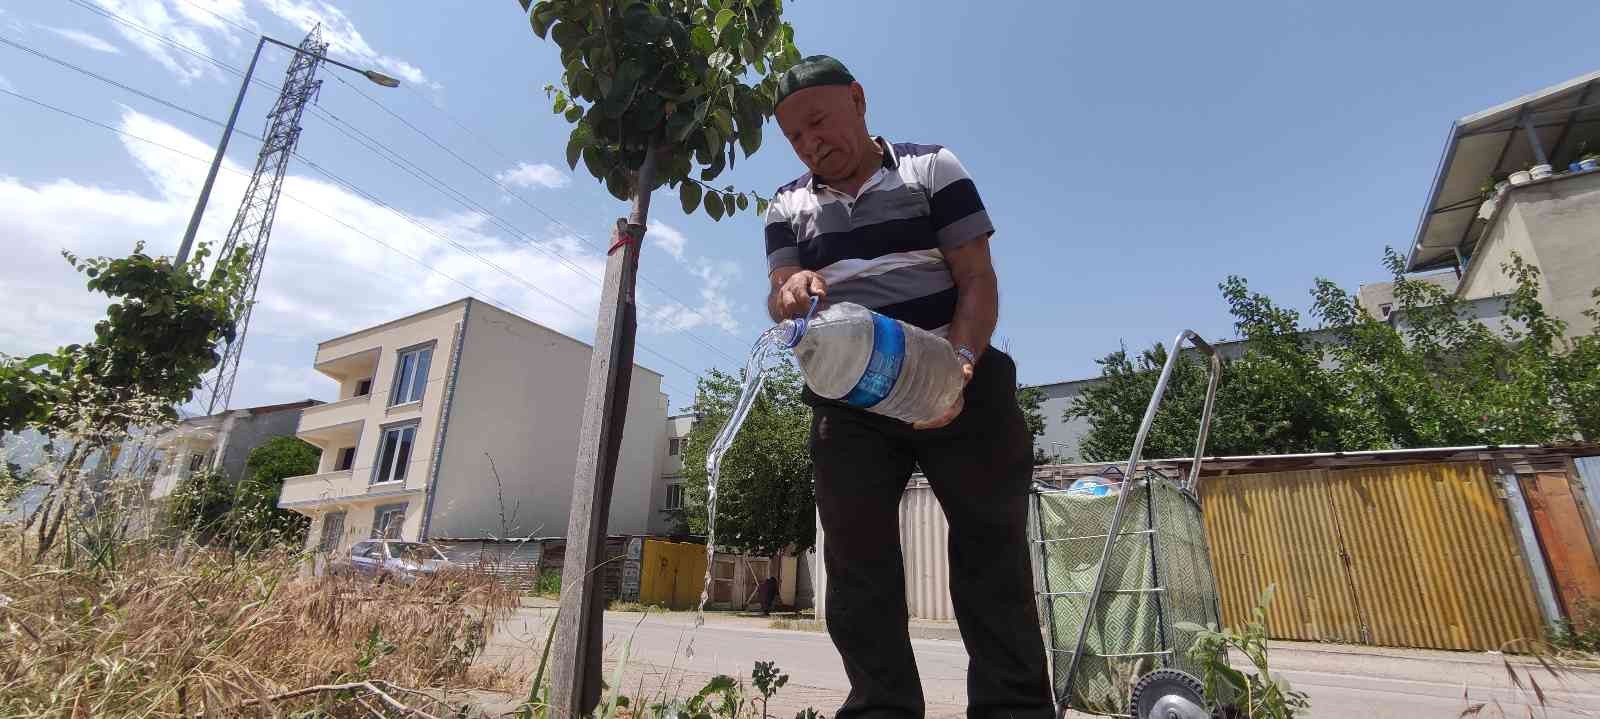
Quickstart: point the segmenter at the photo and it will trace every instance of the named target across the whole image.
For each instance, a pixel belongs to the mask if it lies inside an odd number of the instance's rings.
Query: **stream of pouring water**
[[[764,377],[770,367],[769,361],[782,353],[788,341],[789,329],[780,324],[764,332],[754,346],[745,368],[742,391],[726,423],[717,436],[707,453],[707,467],[708,485],[707,504],[706,569],[695,622],[697,628],[705,623],[705,607],[709,599],[714,568],[716,510],[721,460],[737,435],[764,383]]]

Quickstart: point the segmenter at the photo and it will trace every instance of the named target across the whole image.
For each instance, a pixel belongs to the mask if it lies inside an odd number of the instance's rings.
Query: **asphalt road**
[[[1552,677],[1536,666],[1516,665],[1525,689],[1515,688],[1500,657],[1494,655],[1287,643],[1274,643],[1271,656],[1275,668],[1299,690],[1309,693],[1315,718],[1416,719],[1459,717],[1465,708],[1486,701],[1481,717],[1600,717],[1600,672],[1572,670],[1563,677]],[[755,661],[774,660],[791,678],[771,708],[781,717],[811,705],[830,715],[849,690],[839,657],[826,635],[821,632],[773,630],[765,620],[716,615],[704,626],[694,629],[692,614],[641,614],[609,613],[606,618],[608,682],[626,648],[623,685],[631,696],[684,696],[718,673],[747,677]],[[961,716],[964,708],[967,656],[959,639],[913,639],[930,716]],[[504,662],[529,657],[536,664],[547,609],[527,608],[502,628],[507,629],[491,648],[490,654]],[[1531,670],[1549,709],[1541,709],[1526,676]]]

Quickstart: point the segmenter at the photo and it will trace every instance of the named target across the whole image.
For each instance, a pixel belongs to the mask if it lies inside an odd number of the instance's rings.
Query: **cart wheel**
[[[1171,669],[1158,669],[1140,678],[1133,689],[1131,697],[1132,712],[1135,719],[1210,719],[1212,715],[1203,699],[1204,689],[1199,681],[1185,672]]]

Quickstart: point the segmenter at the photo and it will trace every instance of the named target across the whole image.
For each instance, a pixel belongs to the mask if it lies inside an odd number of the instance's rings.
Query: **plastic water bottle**
[[[843,302],[831,305],[806,319],[786,321],[779,326],[788,337],[809,388],[818,396],[911,423],[937,418],[952,406],[963,389],[961,360],[947,341],[934,334],[851,303]]]

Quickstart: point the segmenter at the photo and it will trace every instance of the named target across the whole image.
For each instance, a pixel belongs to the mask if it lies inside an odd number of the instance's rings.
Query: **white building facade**
[[[339,383],[338,400],[303,412],[297,435],[324,450],[318,473],[287,479],[278,505],[312,517],[307,543],[314,549],[340,552],[361,539],[385,537],[422,541],[444,538],[511,538],[563,536],[566,532],[591,346],[472,297],[319,343],[313,367]],[[635,365],[607,530],[614,534],[654,534],[667,532],[661,466],[666,453],[666,397],[661,391],[661,374]]]

